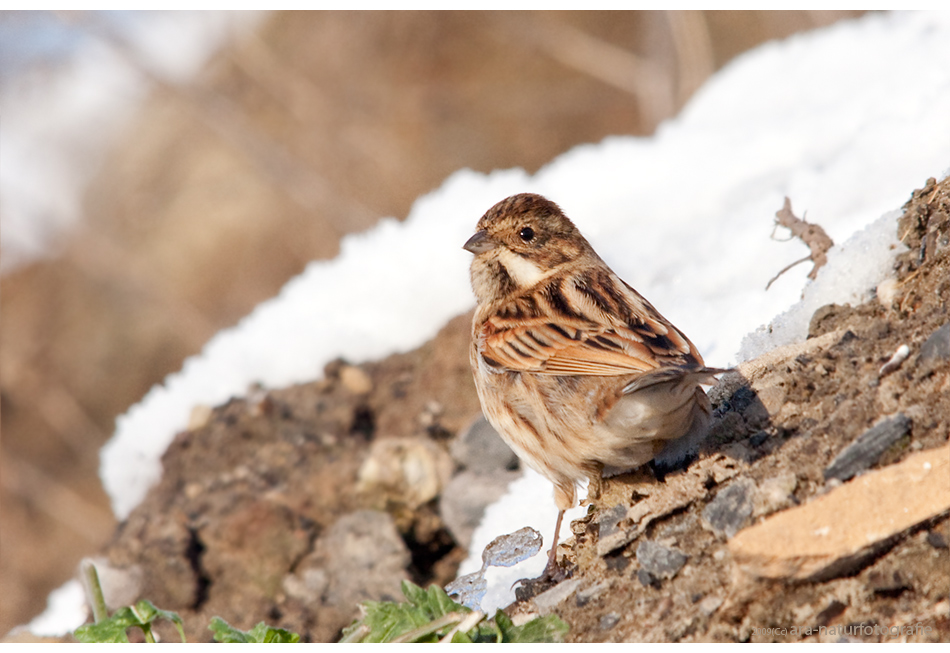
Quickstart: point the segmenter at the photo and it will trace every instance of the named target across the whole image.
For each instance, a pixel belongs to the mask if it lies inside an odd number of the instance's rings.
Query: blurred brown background
[[[0,482],[0,636],[43,610],[48,592],[70,578],[81,556],[92,554],[111,537],[115,524],[98,479],[98,449],[112,433],[114,420],[218,330],[233,324],[313,259],[334,257],[341,234],[370,227],[382,216],[405,217],[414,199],[463,166],[481,171],[518,166],[532,172],[572,146],[617,134],[648,135],[660,121],[675,114],[707,77],[739,53],[765,41],[852,17],[854,12],[758,12],[312,13],[269,14],[253,32],[227,44],[191,83],[175,85],[153,78],[151,95],[86,192],[83,224],[71,233],[57,258],[23,267],[0,278],[0,379],[2,428]],[[136,63],[126,47],[98,29],[96,14],[64,16]]]

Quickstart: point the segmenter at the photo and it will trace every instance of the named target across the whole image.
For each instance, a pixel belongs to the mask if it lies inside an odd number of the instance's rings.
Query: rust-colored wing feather
[[[476,335],[478,350],[488,365],[513,371],[555,375],[583,375],[616,376],[647,371],[666,365],[704,365],[693,344],[636,292],[609,271],[594,269],[585,274],[551,278],[528,294],[512,299],[487,318]]]

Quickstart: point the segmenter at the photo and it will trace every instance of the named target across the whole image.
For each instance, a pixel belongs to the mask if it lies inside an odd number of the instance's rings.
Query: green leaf
[[[215,641],[225,643],[299,643],[300,635],[287,630],[273,627],[261,622],[248,631],[242,631],[232,626],[220,617],[214,616],[208,629],[213,632]]]
[[[501,631],[504,642],[519,643],[562,642],[569,629],[569,625],[555,615],[549,615],[537,618],[520,626],[515,626],[509,617],[499,610],[496,614],[494,620]]]
[[[402,581],[402,590],[408,601],[402,603],[367,601],[361,604],[365,616],[344,630],[344,641],[381,642],[389,642],[407,635],[412,635],[412,642],[436,642],[450,631],[459,620],[449,617],[454,613],[461,617],[472,611],[450,599],[441,587],[433,585],[426,590],[408,581]],[[438,620],[442,620],[431,628],[427,627]]]
[[[130,643],[126,633],[126,626],[113,622],[112,619],[106,619],[98,623],[83,625],[78,628],[74,631],[74,635],[79,642],[84,643]]]
[[[119,609],[110,617],[98,623],[84,626],[77,629],[74,634],[81,642],[89,643],[112,642],[128,643],[127,629],[134,627],[140,628],[148,641],[154,641],[152,630],[152,624],[161,619],[169,621],[173,623],[181,636],[182,642],[186,642],[181,618],[177,613],[158,609],[150,601],[142,600],[134,606],[130,606]]]
[[[418,607],[424,607],[427,602],[428,596],[426,590],[419,586],[407,580],[403,580],[401,583],[401,590],[410,603]]]

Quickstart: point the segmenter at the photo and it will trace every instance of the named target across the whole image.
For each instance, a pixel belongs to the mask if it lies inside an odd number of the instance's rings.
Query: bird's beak
[[[487,251],[495,247],[497,243],[488,237],[486,230],[480,230],[467,240],[462,248],[476,255]]]

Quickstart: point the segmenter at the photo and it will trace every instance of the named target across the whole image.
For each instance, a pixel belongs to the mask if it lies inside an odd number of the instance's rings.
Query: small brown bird
[[[699,438],[707,428],[711,405],[700,384],[710,384],[722,370],[707,368],[695,346],[634,289],[618,278],[556,204],[537,194],[518,194],[499,202],[478,221],[477,231],[463,247],[475,255],[471,267],[471,282],[478,304],[473,322],[470,355],[477,391],[487,419],[523,461],[552,482],[559,512],[546,575],[554,570],[557,535],[565,510],[575,505],[577,483],[587,477],[597,489],[604,471],[624,471],[649,463],[671,440]]]

